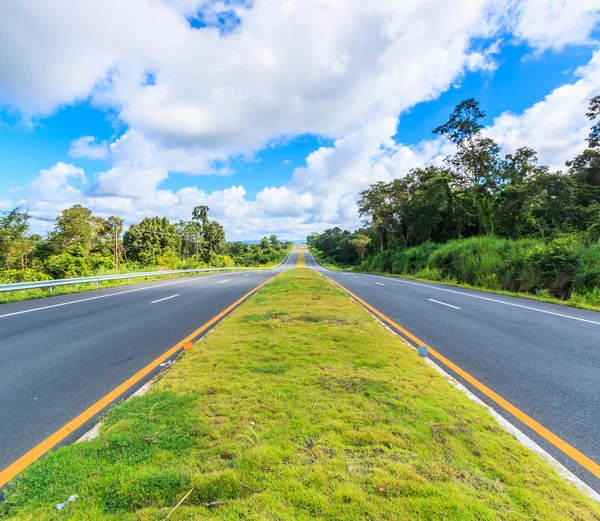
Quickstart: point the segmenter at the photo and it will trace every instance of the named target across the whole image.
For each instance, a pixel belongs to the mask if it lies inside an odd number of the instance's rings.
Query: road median
[[[0,513],[4,519],[35,520],[67,519],[160,521],[176,508],[168,519],[300,519],[555,520],[600,520],[600,506],[563,481],[552,467],[521,445],[495,422],[488,412],[454,388],[398,338],[321,275],[308,270],[292,270],[279,275],[222,322],[157,381],[146,394],[111,408],[97,439],[57,450],[24,471],[7,489]],[[57,513],[56,506],[74,495],[78,496]]]

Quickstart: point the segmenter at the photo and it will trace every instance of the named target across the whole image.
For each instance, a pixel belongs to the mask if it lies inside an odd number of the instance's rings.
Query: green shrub
[[[401,274],[414,274],[426,268],[429,256],[441,245],[428,241],[418,246],[405,249],[399,249],[394,252],[391,258],[391,272]]]
[[[92,272],[96,273],[100,271],[104,271],[113,270],[115,267],[114,260],[111,258],[103,256],[97,253],[93,253],[88,256],[86,260],[89,267]]]
[[[172,270],[178,269],[179,262],[179,258],[174,252],[168,251],[163,254],[157,257],[157,261],[160,267],[165,268]]]
[[[0,271],[0,283],[3,284],[27,282],[33,282],[38,281],[51,280],[51,277],[42,272],[30,269],[23,270],[10,270]]]
[[[91,273],[90,269],[84,258],[76,257],[68,253],[50,256],[45,263],[45,271],[55,279],[74,278],[89,276]]]
[[[570,298],[595,302],[600,298],[600,240],[590,242],[589,235],[581,234],[561,235],[547,242],[541,239],[529,239],[513,240],[487,236],[453,240],[441,245],[427,242],[415,247],[382,252],[365,260],[361,268],[370,271],[415,275],[420,278],[465,284],[490,289],[523,292],[564,299]]]

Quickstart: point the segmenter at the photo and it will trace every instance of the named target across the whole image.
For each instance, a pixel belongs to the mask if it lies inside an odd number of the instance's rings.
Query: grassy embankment
[[[18,291],[13,291],[0,293],[0,304],[30,300],[61,295],[87,292],[99,289],[104,289],[157,281],[165,281],[168,275],[158,275],[160,276],[133,278],[129,281],[125,279],[99,282],[98,289],[95,283],[59,286],[54,288],[52,292],[47,289],[34,289]],[[284,260],[288,253],[292,251],[294,247],[290,247],[283,258],[260,266],[265,269],[279,265]],[[212,274],[212,272],[202,272],[189,274],[171,275],[172,279],[184,277]],[[112,270],[96,274],[99,275],[126,274],[126,272]],[[131,271],[132,275],[141,271],[160,271],[160,268],[155,267],[144,270]],[[245,269],[240,266],[240,270]]]
[[[8,491],[0,515],[9,520],[162,521],[185,494],[192,491],[168,520],[210,519],[449,520],[600,520],[600,507],[567,484],[538,455],[531,453],[495,423],[488,412],[464,396],[363,309],[318,274],[304,269],[284,272],[234,312],[174,366],[144,395],[112,408],[98,438],[58,450],[27,469]],[[54,505],[77,493],[80,497],[57,514]]]
[[[600,311],[600,241],[588,244],[575,234],[547,242],[537,239],[512,240],[493,237],[475,237],[450,241],[444,244],[424,243],[415,247],[382,252],[365,260],[361,266],[341,267],[318,251],[310,250],[329,269],[348,269],[368,273],[377,273],[485,291],[585,309]]]

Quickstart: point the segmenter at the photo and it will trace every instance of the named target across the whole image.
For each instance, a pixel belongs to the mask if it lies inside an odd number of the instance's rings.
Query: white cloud
[[[540,163],[548,165],[553,169],[564,169],[564,163],[586,148],[586,140],[591,124],[585,115],[589,100],[600,92],[600,51],[596,51],[588,65],[579,68],[576,72],[578,80],[573,83],[564,85],[554,90],[543,99],[519,115],[506,112],[494,120],[493,125],[485,132],[505,148],[505,152],[511,152],[522,146],[528,146],[539,152]]]
[[[406,0],[256,0],[251,4],[197,0],[56,0],[52,3],[23,0],[0,5],[0,103],[19,109],[25,118],[42,116],[82,100],[113,111],[128,131],[109,146],[86,135],[71,143],[70,157],[109,160],[109,168],[95,176],[86,190],[83,170],[61,163],[43,172],[29,187],[28,203],[49,214],[77,201],[103,214],[121,214],[131,223],[147,215],[163,214],[172,219],[188,218],[194,205],[209,204],[212,216],[223,221],[231,238],[247,238],[276,232],[295,237],[326,226],[357,226],[356,193],[371,183],[403,175],[412,167],[439,163],[453,149],[442,138],[407,147],[393,142],[399,115],[419,102],[432,99],[459,82],[467,71],[494,71],[500,41],[474,48],[473,42],[493,42],[508,25],[517,37],[540,51],[589,42],[598,20],[598,0],[468,0],[461,2]],[[509,150],[524,143],[539,149],[543,161],[560,163],[582,144],[585,102],[599,86],[596,55],[575,84],[563,86],[521,115],[503,114],[488,131]],[[240,185],[208,193],[195,185],[169,192],[162,184],[172,171],[196,175],[229,175],[228,160],[234,157],[250,158],[265,146],[305,133],[332,138],[335,144],[313,151],[287,184],[262,189],[252,201]],[[204,19],[216,24],[218,12],[234,9],[241,22],[237,27],[193,29],[185,18],[204,11]]]
[[[567,45],[578,44],[590,44],[592,32],[600,21],[600,3],[596,0],[525,0],[515,3],[516,13],[514,28],[514,35],[541,51],[549,49],[559,50]]]
[[[72,142],[68,153],[70,157],[77,158],[84,158],[96,160],[102,160],[107,158],[109,154],[108,143],[106,142],[96,143],[96,138],[92,136],[84,136],[77,139]]]
[[[84,174],[84,170],[73,165],[60,162],[51,168],[46,170],[41,170],[40,176],[30,183],[29,188],[29,192],[33,198],[59,203],[66,202],[72,200],[79,192],[72,184],[73,180],[85,183],[86,179]]]

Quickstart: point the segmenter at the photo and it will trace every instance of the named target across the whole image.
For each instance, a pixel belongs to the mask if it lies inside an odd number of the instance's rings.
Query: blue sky
[[[147,215],[163,214],[173,219],[185,218],[195,204],[208,204],[231,238],[254,239],[270,232],[294,239],[333,225],[357,227],[355,195],[372,181],[402,176],[415,165],[440,163],[449,148],[430,131],[445,121],[456,104],[467,97],[477,98],[487,115],[485,123],[506,151],[524,144],[537,149],[543,162],[558,168],[582,143],[586,99],[600,92],[598,44],[598,9],[591,0],[565,11],[565,23],[558,27],[548,20],[563,3],[559,0],[533,0],[511,3],[513,24],[492,14],[485,0],[466,1],[461,17],[433,15],[415,5],[409,15],[391,1],[377,0],[378,14],[370,19],[354,1],[327,26],[319,25],[317,17],[297,9],[273,14],[281,5],[265,0],[249,5],[228,1],[225,6],[191,0],[137,3],[139,17],[148,24],[136,40],[102,42],[88,34],[96,25],[108,33],[132,13],[116,4],[111,12],[109,3],[92,2],[72,34],[53,34],[52,18],[30,43],[11,42],[18,51],[13,63],[5,57],[0,62],[0,203],[3,210],[18,204],[50,218],[72,203],[87,204],[100,215],[121,214],[131,223]],[[20,7],[0,7],[0,18],[26,29],[40,22],[42,0],[26,2]],[[413,30],[412,16],[433,35],[421,42],[419,32],[405,45],[402,39]],[[71,0],[60,0],[50,16],[72,18]],[[396,24],[400,29],[382,44],[381,28]],[[362,46],[352,45],[353,30],[365,31]],[[160,27],[169,41],[154,41],[151,31]],[[391,150],[385,162],[377,159],[380,148]],[[49,43],[58,38],[59,44],[46,52]],[[325,16],[336,10],[324,4]],[[75,146],[85,136],[87,145]]]

